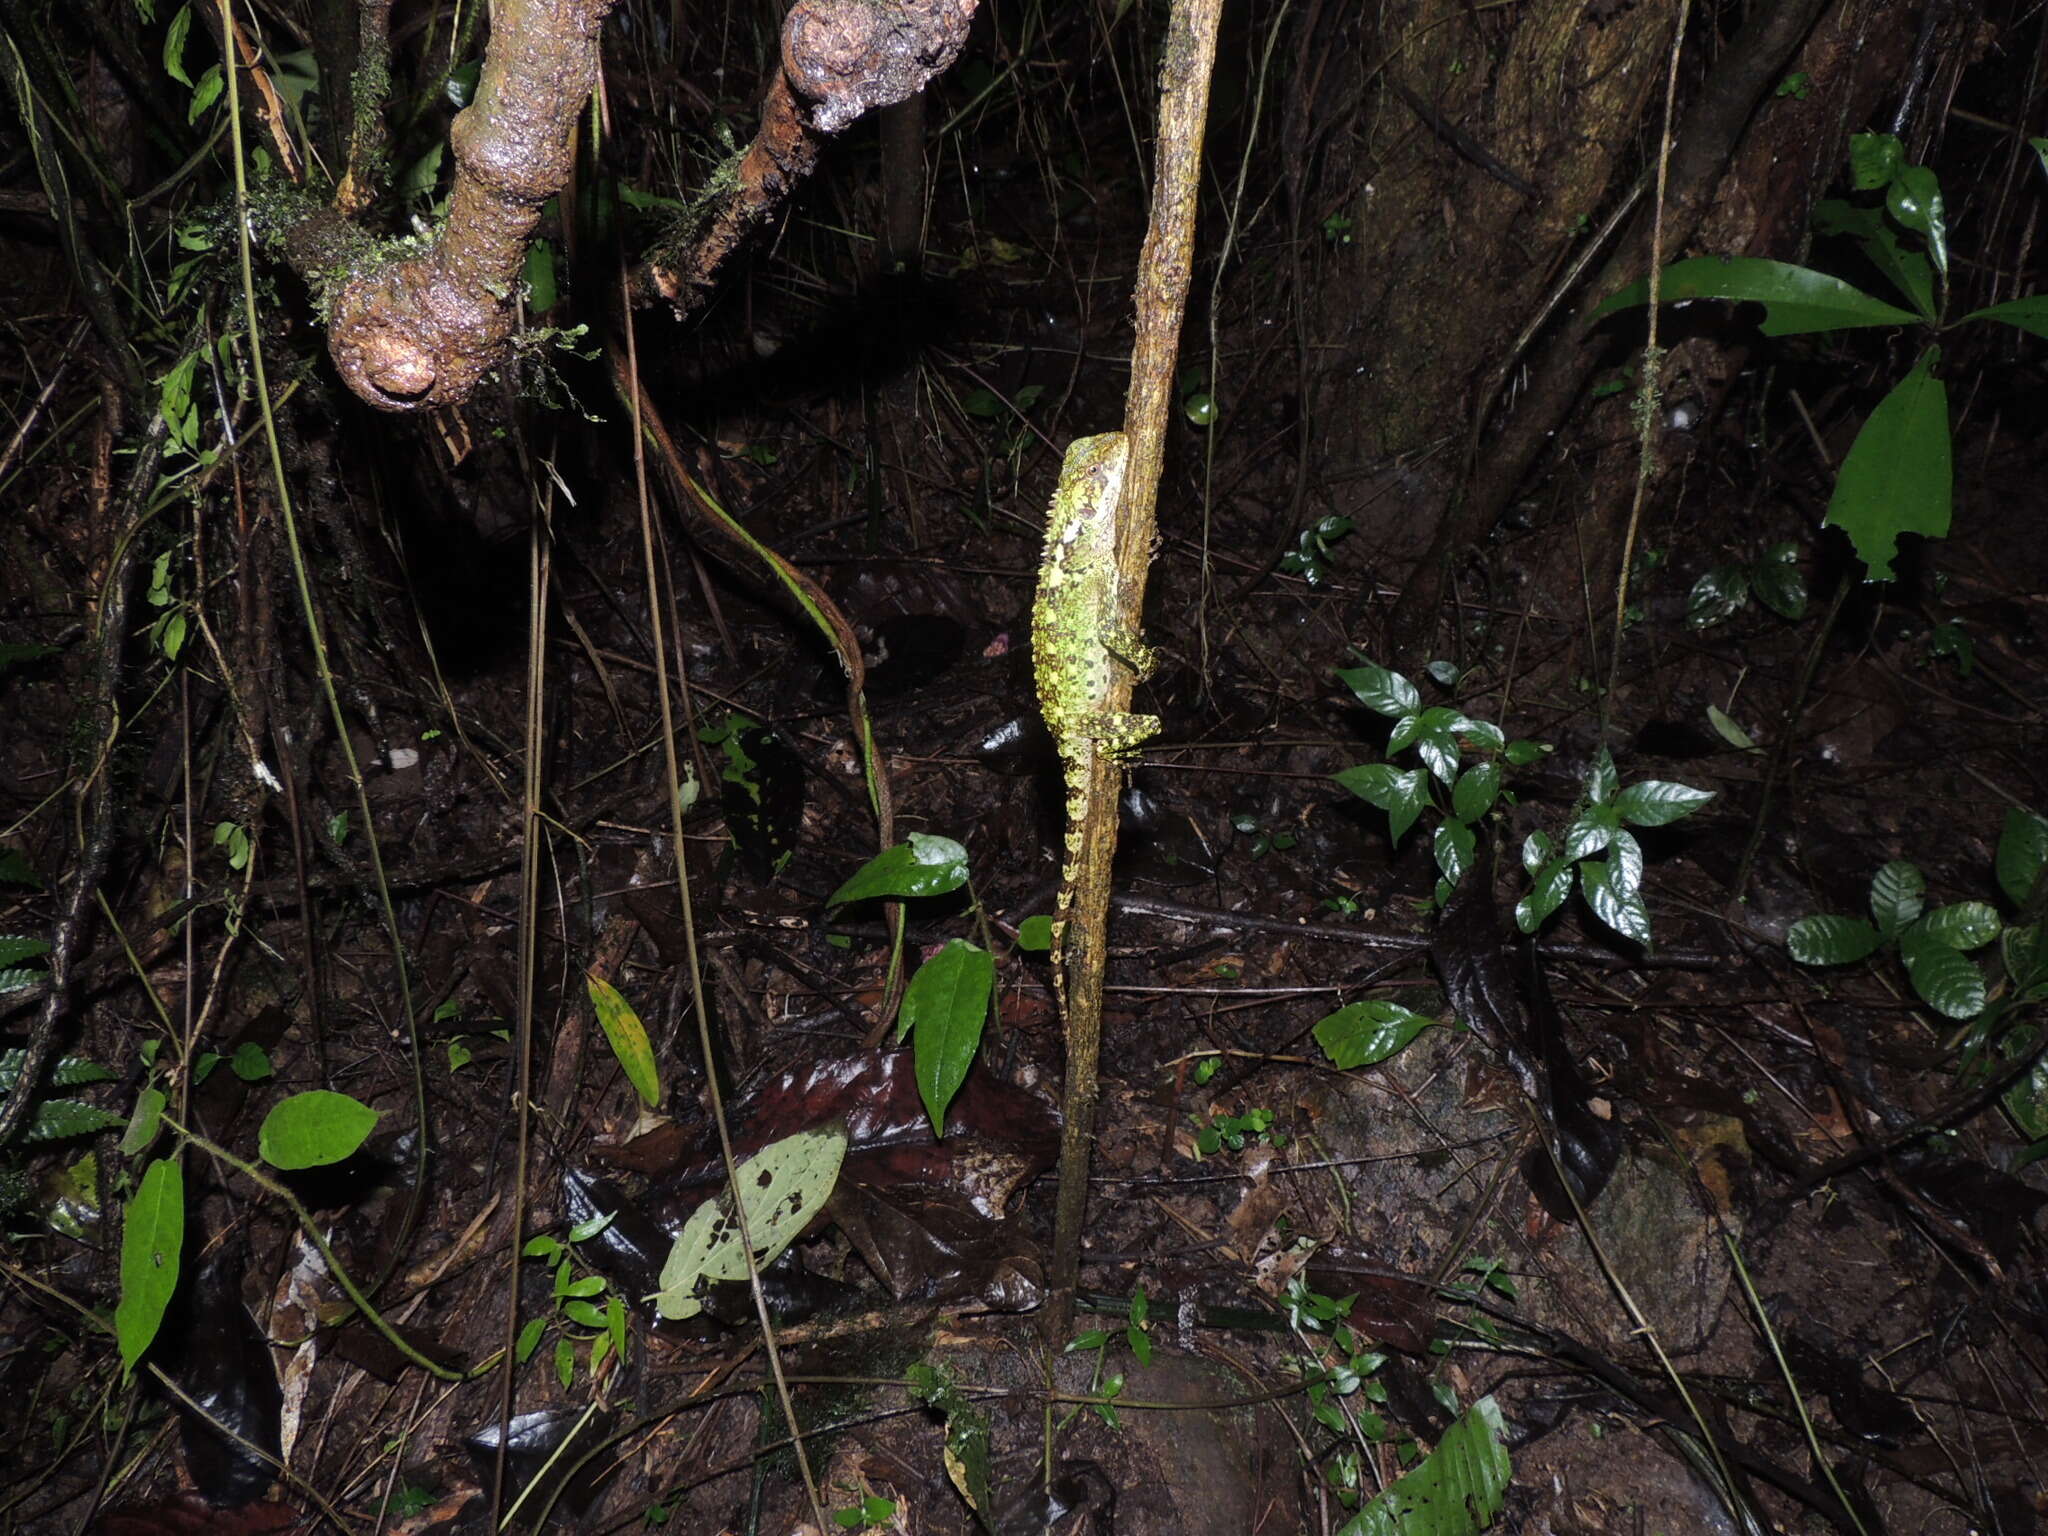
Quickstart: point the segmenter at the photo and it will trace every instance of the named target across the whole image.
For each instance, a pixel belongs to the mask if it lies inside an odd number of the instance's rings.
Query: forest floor
[[[948,1475],[942,1423],[900,1384],[913,1364],[937,1365],[990,1420],[996,1532],[1113,1528],[1124,1536],[1331,1532],[1491,1395],[1513,1463],[1504,1529],[1564,1533],[1737,1532],[1736,1506],[1785,1531],[2031,1532],[2048,1509],[2048,1185],[2020,1127],[2048,1109],[2039,1066],[2006,1105],[1983,1084],[2042,1034],[2024,1009],[1996,1049],[1924,1004],[1893,950],[1832,968],[1795,964],[1786,937],[1809,914],[1868,915],[1879,869],[1910,860],[1934,909],[1971,901],[2017,916],[1995,870],[2010,815],[2048,810],[2048,575],[2039,445],[1980,401],[1958,431],[1954,534],[1909,551],[1897,584],[1864,587],[1816,518],[1825,478],[1760,455],[1741,390],[1678,493],[1646,517],[1619,660],[1610,673],[1612,572],[1577,572],[1570,511],[1509,529],[1467,570],[1430,655],[1382,652],[1387,606],[1417,552],[1397,538],[1407,471],[1329,480],[1310,506],[1354,518],[1304,574],[1277,570],[1293,455],[1243,446],[1285,421],[1180,427],[1170,448],[1146,629],[1165,660],[1137,698],[1164,726],[1132,764],[1112,924],[1103,1077],[1076,1348],[1049,1353],[1041,1328],[1063,1045],[1044,956],[1015,942],[1058,881],[1062,795],[1029,678],[1029,612],[1056,442],[1117,419],[1123,287],[1027,275],[1026,263],[964,269],[825,343],[729,349],[729,366],[662,365],[658,389],[716,445],[697,466],[755,534],[821,583],[859,630],[898,829],[962,844],[973,888],[906,904],[910,963],[961,937],[997,955],[993,1016],[947,1137],[932,1140],[907,1053],[874,1044],[890,982],[887,913],[829,898],[878,848],[839,668],[758,579],[698,560],[667,523],[673,659],[680,663],[693,930],[739,1151],[844,1116],[852,1142],[839,1196],[774,1279],[780,1354],[823,1504],[907,1533],[977,1528]],[[122,1114],[183,1044],[190,1127],[245,1157],[283,1094],[332,1088],[381,1113],[364,1153],[292,1188],[404,1337],[456,1375],[504,1347],[515,1200],[529,490],[484,417],[460,467],[356,414],[300,443],[356,475],[376,442],[393,497],[315,530],[316,581],[375,828],[363,827],[269,522],[160,529],[161,547],[231,551],[194,602],[230,640],[169,665],[143,605],[130,657],[118,842],[69,1052],[115,1074],[79,1096]],[[623,429],[527,422],[576,502],[552,507],[528,1185],[518,1319],[540,1326],[518,1375],[511,1488],[535,1476],[576,1531],[789,1531],[807,1509],[747,1295],[658,1327],[643,1302],[716,1164],[672,857],[640,538]],[[129,1399],[105,1325],[119,1291],[119,1212],[136,1173],[106,1136],[30,1148],[5,1260],[0,1524],[131,1533],[268,1529],[324,1500],[349,1531],[486,1530],[501,1377],[439,1382],[350,1315],[297,1222],[239,1172],[189,1153],[188,1287],[153,1363],[217,1418],[286,1451],[282,1484],[150,1386]],[[0,673],[0,820],[8,861],[0,933],[45,932],[75,844],[66,799],[92,677],[82,623],[106,554],[53,490],[23,514],[53,589],[10,578],[7,641],[53,645]],[[1387,758],[1388,726],[1336,674],[1369,661],[1547,754],[1510,774],[1476,905],[1439,909],[1431,813],[1403,837],[1333,776]],[[1574,895],[1527,952],[1512,933],[1525,836],[1569,824],[1604,749],[1620,776],[1712,792],[1693,815],[1640,833],[1652,947],[1617,939]],[[1795,620],[1752,598],[1710,625],[1692,623],[1694,584],[1786,542],[1809,597]],[[585,989],[594,970],[631,1003],[652,1038],[667,1099],[648,1114],[598,1029]],[[1385,1061],[1340,1070],[1314,1026],[1362,1002],[1395,1003],[1431,1022]],[[257,678],[284,793],[255,796],[221,658]],[[867,424],[820,399],[849,354],[905,357]],[[408,963],[416,1056],[366,856],[375,830]],[[1456,1019],[1444,967],[1484,973],[1493,1027]],[[1547,1159],[1562,1133],[1595,1168],[1574,1211]],[[40,996],[31,985],[0,1016],[12,1044]],[[204,1514],[193,1489],[260,1500]],[[978,337],[973,361],[939,352],[940,334]]]

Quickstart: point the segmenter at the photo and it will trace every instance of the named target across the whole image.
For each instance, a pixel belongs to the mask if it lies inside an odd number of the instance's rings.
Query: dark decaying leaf
[[[735,1156],[744,1158],[772,1141],[843,1118],[850,1142],[842,1178],[882,1188],[901,1183],[948,1186],[963,1192],[981,1215],[997,1219],[1016,1190],[1050,1165],[1057,1151],[1058,1117],[1050,1105],[1036,1095],[979,1071],[971,1072],[947,1114],[945,1142],[934,1141],[915,1078],[912,1052],[901,1050],[825,1058],[778,1075],[731,1106]],[[664,1200],[687,1201],[683,1216],[703,1197],[700,1188],[723,1180],[716,1141],[705,1126],[692,1131],[689,1155],[664,1178]]]
[[[1100,1466],[1092,1461],[1071,1457],[1057,1464],[1049,1485],[1041,1477],[1029,1476],[995,1494],[986,1527],[997,1536],[1038,1536],[1051,1531],[1094,1531],[1105,1536],[1114,1529],[1116,1489]]]
[[[1458,1017],[1511,1069],[1537,1114],[1550,1150],[1533,1152],[1525,1172],[1546,1210],[1558,1220],[1573,1220],[1573,1206],[1555,1176],[1561,1166],[1581,1204],[1590,1204],[1605,1186],[1619,1158],[1622,1142],[1616,1126],[1593,1111],[1593,1095],[1571,1054],[1562,1017],[1551,998],[1533,944],[1525,942],[1519,967],[1507,953],[1492,887],[1490,855],[1482,843],[1473,877],[1461,882],[1436,925],[1430,952]]]
[[[1333,1298],[1356,1297],[1342,1321],[1359,1334],[1385,1347],[1414,1355],[1425,1354],[1438,1316],[1434,1288],[1426,1281],[1391,1272],[1343,1248],[1327,1247],[1319,1250],[1308,1266],[1307,1282],[1316,1293]]]
[[[197,1266],[187,1266],[187,1277],[167,1315],[152,1359],[191,1404],[172,1398],[180,1423],[184,1461],[195,1487],[213,1506],[245,1506],[262,1495],[277,1477],[282,1397],[269,1345],[241,1299],[241,1282],[245,1256],[238,1242],[217,1243]]]
[[[2048,1196],[2019,1179],[1982,1162],[1962,1159],[1904,1159],[1894,1163],[1900,1179],[1930,1202],[1958,1226],[1972,1233],[2000,1263],[2011,1266],[2032,1240],[2035,1219],[2048,1200]]]
[[[610,1457],[585,1455],[601,1446],[610,1431],[611,1414],[572,1407],[537,1411],[512,1418],[506,1440],[506,1481],[508,1506],[521,1495],[519,1527],[532,1530],[539,1516],[552,1505],[554,1513],[574,1520],[588,1510],[601,1474],[616,1464]],[[500,1426],[494,1419],[463,1441],[483,1486],[492,1485],[494,1464],[500,1443]],[[547,1483],[527,1493],[530,1484],[545,1471]]]
[[[393,1385],[419,1369],[415,1362],[403,1355],[393,1343],[369,1323],[357,1319],[339,1329],[323,1332],[324,1354],[359,1367],[388,1385]],[[423,1334],[414,1329],[394,1323],[390,1325],[415,1351],[449,1370],[467,1370],[470,1359],[437,1336]]]
[[[1026,1311],[1036,1306],[1043,1296],[1043,1265],[1037,1248],[1010,1223],[989,1221],[956,1192],[902,1184],[886,1191],[843,1179],[828,1206],[831,1216],[873,1272],[899,1301],[975,1302],[993,1311]]]
[[[1785,1329],[1780,1332],[1788,1363],[1803,1392],[1824,1394],[1838,1422],[1848,1432],[1876,1446],[1893,1450],[1917,1436],[1920,1423],[1908,1401],[1882,1384],[1874,1372],[1867,1378],[1858,1357],[1797,1329]]]

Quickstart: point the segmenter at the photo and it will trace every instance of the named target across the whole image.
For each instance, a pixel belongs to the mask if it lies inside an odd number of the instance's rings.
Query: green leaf
[[[1481,761],[1465,771],[1459,778],[1452,794],[1452,814],[1460,821],[1469,824],[1478,822],[1497,802],[1501,790],[1502,774],[1498,761]]]
[[[1618,774],[1610,751],[1604,746],[1599,750],[1587,776],[1586,787],[1588,798],[1595,806],[1607,806],[1615,797],[1618,790]]]
[[[39,938],[23,935],[0,935],[0,968],[19,966],[23,962],[46,954],[51,950],[49,943]]]
[[[1019,925],[1016,942],[1019,949],[1030,953],[1041,953],[1049,951],[1051,944],[1051,917],[1045,914],[1036,914],[1027,918]]]
[[[1955,949],[1928,932],[1924,924],[1914,924],[1899,935],[1899,952],[1916,993],[1931,1007],[1951,1019],[1972,1020],[1984,1010],[1987,994],[1985,981],[1978,967]]]
[[[1904,148],[1896,135],[1885,133],[1860,133],[1852,135],[1850,146],[1850,165],[1852,185],[1858,191],[1873,191],[1888,186],[1904,161]]]
[[[1926,886],[1924,875],[1911,861],[1899,860],[1885,864],[1873,878],[1870,890],[1870,910],[1880,932],[1889,938],[1917,918],[1923,909]]]
[[[273,1076],[273,1066],[268,1052],[253,1041],[244,1040],[236,1049],[230,1059],[230,1067],[235,1076],[242,1081],[251,1083],[265,1080]]]
[[[1567,829],[1564,837],[1563,856],[1567,861],[1576,861],[1604,850],[1620,827],[1620,817],[1612,807],[1593,804],[1584,809]]]
[[[1644,857],[1639,841],[1627,830],[1617,830],[1610,845],[1607,862],[1610,884],[1618,898],[1627,898],[1639,892],[1644,868]]]
[[[194,85],[183,64],[183,51],[192,20],[191,8],[189,4],[180,8],[167,27],[162,52],[162,60],[166,75],[190,91]]]
[[[1388,813],[1391,842],[1397,845],[1428,803],[1427,775],[1424,769],[1402,771],[1385,764],[1362,764],[1345,769],[1333,776],[1343,787]]]
[[[1587,860],[1578,865],[1581,889],[1596,917],[1619,935],[1647,948],[1651,942],[1651,929],[1647,910],[1639,895],[1621,888],[1607,860]]]
[[[1510,765],[1517,767],[1526,767],[1550,753],[1553,749],[1545,743],[1531,740],[1517,740],[1507,744],[1503,750],[1503,754]]]
[[[1356,668],[1338,669],[1337,675],[1367,707],[1386,717],[1397,718],[1414,713],[1420,709],[1420,696],[1413,683],[1400,674],[1368,662]]]
[[[1800,266],[1757,258],[1710,256],[1679,261],[1664,269],[1659,298],[1666,303],[1705,299],[1762,303],[1767,309],[1760,330],[1771,337],[1873,326],[1914,325],[1918,317],[1909,311],[1890,305],[1835,277]],[[1593,312],[1593,319],[1648,302],[1648,282],[1636,282],[1610,297]]]
[[[1614,800],[1614,809],[1623,821],[1636,826],[1656,827],[1666,825],[1689,815],[1714,797],[1714,792],[1697,789],[1676,782],[1649,780],[1633,784],[1622,790]]]
[[[836,1184],[848,1142],[844,1124],[836,1124],[788,1136],[761,1149],[738,1166],[735,1181],[755,1249],[756,1268],[772,1264],[825,1204]],[[702,1311],[701,1291],[711,1283],[748,1278],[748,1264],[729,1189],[699,1205],[675,1239],[661,1272],[656,1308],[659,1315],[670,1320],[684,1320]]]
[[[965,885],[968,875],[966,850],[953,839],[913,832],[905,841],[873,857],[829,898],[827,906],[838,906],[858,900],[944,895]]]
[[[1688,596],[1686,622],[1690,628],[1704,629],[1726,621],[1742,608],[1750,594],[1750,579],[1746,569],[1738,565],[1722,565],[1710,569],[1697,580]]]
[[[1351,1004],[1325,1017],[1314,1026],[1313,1036],[1340,1071],[1375,1065],[1399,1053],[1436,1020],[1385,1000],[1369,1000]]]
[[[524,1364],[532,1356],[545,1331],[547,1320],[545,1316],[532,1318],[522,1327],[517,1339],[515,1352],[518,1363]]]
[[[266,1117],[259,1131],[259,1151],[264,1159],[280,1169],[295,1170],[328,1165],[346,1159],[360,1147],[380,1118],[377,1112],[348,1095],[325,1090],[313,1090],[290,1096],[275,1106]]]
[[[1881,946],[1884,937],[1872,925],[1858,918],[1835,915],[1815,915],[1800,920],[1792,925],[1787,935],[1787,951],[1796,962],[1806,965],[1840,965],[1862,960]]]
[[[1936,316],[1932,263],[1920,251],[1907,248],[1881,210],[1831,199],[1816,205],[1813,221],[1817,234],[1846,236],[1856,242],[1868,260],[1903,293],[1924,321],[1933,322]]]
[[[1995,855],[1995,870],[2000,889],[2016,907],[2025,904],[2048,859],[2048,818],[2012,807],[2006,813]]]
[[[2014,326],[2033,335],[2048,339],[2048,294],[2037,294],[2019,298],[1980,309],[1962,317],[1963,320],[1989,320]]]
[[[1719,736],[1732,747],[1741,751],[1760,751],[1752,737],[1734,720],[1714,705],[1708,704],[1705,709],[1709,723]]]
[[[973,1063],[984,1029],[996,973],[992,954],[965,940],[953,939],[919,969],[905,990],[899,1028],[913,1037],[914,1074],[935,1135],[943,1138],[945,1113]]]
[[[1924,351],[1913,369],[1872,411],[1841,466],[1825,520],[1848,535],[1871,581],[1890,580],[1898,536],[1907,532],[1938,539],[1949,532],[1953,485],[1946,385],[1932,372],[1940,350],[1930,347]]]
[[[1501,1511],[1512,1468],[1509,1454],[1501,1442],[1505,1422],[1493,1397],[1478,1400],[1442,1437],[1435,1451],[1375,1498],[1339,1529],[1338,1536],[1470,1536],[1490,1525]]]
[[[1529,834],[1522,847],[1520,857],[1524,872],[1532,877],[1550,860],[1555,851],[1552,839],[1545,833],[1539,830]]]
[[[1570,892],[1573,861],[1560,857],[1534,877],[1531,892],[1516,903],[1515,913],[1518,930],[1525,934],[1533,934],[1560,907]]]
[[[589,1300],[572,1296],[561,1303],[561,1312],[571,1321],[584,1328],[600,1331],[606,1329],[606,1313]]]
[[[617,989],[593,972],[586,976],[586,988],[600,1026],[627,1079],[648,1109],[659,1108],[662,1094],[659,1069],[646,1029],[636,1012]]]
[[[1433,839],[1433,855],[1447,883],[1454,885],[1461,879],[1470,862],[1475,846],[1475,835],[1471,827],[1455,819],[1446,819],[1437,829]]]
[[[127,1207],[122,1233],[121,1294],[115,1316],[115,1329],[125,1377],[154,1340],[178,1282],[184,1230],[184,1206],[181,1167],[175,1159],[157,1159],[150,1164]]]
[[[1935,268],[1945,279],[1948,271],[1948,254],[1945,207],[1936,174],[1927,166],[1907,165],[1899,170],[1887,191],[1887,208],[1902,226],[1924,236]]]
[[[1941,907],[1927,914],[1923,926],[1928,935],[1960,952],[1969,952],[1989,943],[1997,937],[2003,925],[1996,911],[1990,904],[1979,901],[1966,901]]]
[[[147,1148],[156,1138],[162,1112],[168,1103],[164,1092],[153,1086],[146,1086],[138,1094],[136,1104],[118,1147],[120,1154],[125,1157],[135,1156]]]

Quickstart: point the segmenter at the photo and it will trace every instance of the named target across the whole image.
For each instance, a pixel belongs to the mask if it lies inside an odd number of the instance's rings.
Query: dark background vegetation
[[[2037,5],[1260,0],[1226,7],[1148,637],[1166,653],[1138,705],[1165,718],[1132,777],[1106,1028],[1105,1092],[1084,1288],[1152,1298],[1155,1360],[1128,1373],[1121,1429],[1084,1412],[1053,1453],[1084,1514],[1128,1532],[1330,1530],[1449,1423],[1444,1401],[1498,1394],[1516,1474],[1510,1527],[1530,1531],[2035,1530],[2048,1486],[2041,1172],[1996,1103],[1947,1115],[1972,1089],[1960,1031],[1918,1005],[1895,968],[1803,971],[1786,960],[1791,920],[1860,910],[1872,873],[1906,857],[1938,900],[1993,899],[1992,848],[2010,808],[2044,809],[2042,343],[2016,330],[1945,343],[1955,429],[1955,529],[1871,586],[1821,522],[1838,462],[1916,348],[1897,333],[1764,341],[1752,308],[1670,310],[1648,499],[1624,544],[1640,465],[1630,413],[1641,313],[1588,329],[1580,317],[1643,274],[1674,29],[1681,24],[1665,250],[1826,262],[1808,234],[1819,197],[1841,193],[1850,134],[1895,131],[1948,197],[1955,314],[2040,287],[2044,15]],[[264,1110],[285,1091],[342,1090],[384,1118],[362,1167],[300,1194],[430,1352],[484,1360],[505,1334],[510,1210],[552,1233],[574,1220],[577,1176],[654,1210],[703,1141],[632,444],[603,360],[625,334],[619,281],[751,129],[775,57],[775,6],[624,0],[605,23],[601,128],[544,223],[522,346],[470,402],[406,418],[342,389],[325,353],[319,299],[278,252],[258,247],[259,333],[243,324],[217,19],[171,1],[12,5],[0,26],[0,933],[65,940],[67,975],[9,974],[0,1034],[26,1039],[54,985],[65,1053],[114,1075],[78,1096],[122,1119],[148,1080],[212,1138],[249,1156]],[[754,535],[822,585],[866,652],[897,826],[966,845],[1002,965],[978,1076],[1003,1100],[915,1166],[876,1168],[874,1188],[952,1183],[946,1276],[905,1300],[828,1224],[797,1250],[847,1290],[787,1348],[832,1509],[887,1495],[903,1531],[967,1531],[935,1423],[885,1383],[918,1357],[946,1360],[1027,1482],[1044,1422],[1031,1300],[1051,1182],[1035,1174],[1063,1057],[1041,959],[1011,946],[1047,910],[1061,809],[1028,675],[1028,607],[1058,448],[1114,428],[1147,195],[1161,5],[985,2],[918,114],[871,114],[836,139],[709,305],[633,311],[639,371],[685,462]],[[156,1363],[243,1432],[283,1428],[293,1481],[211,1467],[208,1429],[123,1380],[106,1324],[134,1167],[113,1132],[6,1148],[0,1518],[21,1531],[255,1529],[317,1495],[349,1529],[487,1529],[496,1377],[450,1391],[349,1329],[287,1213],[225,1167],[188,1155],[193,1280]],[[649,493],[685,757],[700,789],[687,820],[697,934],[730,1090],[824,1067],[881,1096],[864,1066],[885,996],[882,913],[825,900],[876,847],[838,665],[758,565],[739,562],[657,476]],[[1361,654],[1555,752],[1520,780],[1512,842],[1568,814],[1593,756],[1716,793],[1689,821],[1646,839],[1655,966],[1569,909],[1545,968],[1598,1113],[1625,1148],[1588,1222],[1560,1221],[1530,1192],[1523,1085],[1468,1032],[1435,1028],[1384,1068],[1338,1074],[1306,1032],[1361,996],[1449,1016],[1420,943],[1435,877],[1425,832],[1390,847],[1383,819],[1328,777],[1385,737],[1331,678]],[[750,1326],[657,1334],[636,1309],[625,1357],[589,1370],[590,1332],[559,1323],[519,1373],[521,1413],[600,1404],[606,1448],[574,1529],[787,1530],[807,1514]],[[1284,1333],[1204,1323],[1275,1315],[1305,1237],[1352,1266],[1317,1281],[1386,1294],[1357,1322],[1392,1351],[1369,1425],[1338,1431],[1306,1407]],[[390,153],[351,221],[378,239],[429,228],[445,139],[454,13],[406,1],[391,11]],[[266,0],[236,14],[274,82],[315,198],[345,164],[358,12],[343,0]],[[581,974],[606,974],[635,1003],[661,1051],[676,1124],[652,1150]],[[1702,629],[1686,621],[1701,576],[1788,542],[1814,601],[1796,622],[1756,602]],[[529,1178],[515,1188],[523,780],[539,743]],[[1505,1322],[1426,1350],[1430,1288],[1484,1257],[1513,1278]],[[729,754],[698,734],[748,717],[765,802],[721,786]],[[252,368],[261,348],[302,552],[296,571]],[[525,687],[536,573],[545,562],[545,686]],[[918,945],[970,932],[962,907],[913,908]],[[367,845],[375,839],[410,980],[409,1019]],[[1242,1146],[1202,1158],[1197,1130],[1267,1116]],[[342,727],[330,712],[300,593],[318,609]],[[521,1317],[551,1315],[551,1269],[529,1260]],[[1632,611],[1613,652],[1614,583],[1632,560]],[[1351,529],[1305,563],[1303,533],[1333,517]]]

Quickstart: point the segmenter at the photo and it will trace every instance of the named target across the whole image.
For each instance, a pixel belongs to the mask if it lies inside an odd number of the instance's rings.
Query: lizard
[[[1119,571],[1116,556],[1117,521],[1130,449],[1123,432],[1076,439],[1068,448],[1048,517],[1032,617],[1034,669],[1040,708],[1061,760],[1065,793],[1066,825],[1062,874],[1051,925],[1051,958],[1055,991],[1063,1023],[1068,1013],[1065,970],[1067,931],[1073,915],[1085,824],[1090,813],[1097,753],[1124,760],[1161,728],[1157,716],[1111,711],[1107,704],[1116,666],[1126,667],[1142,681],[1157,664],[1153,651],[1121,617]]]

